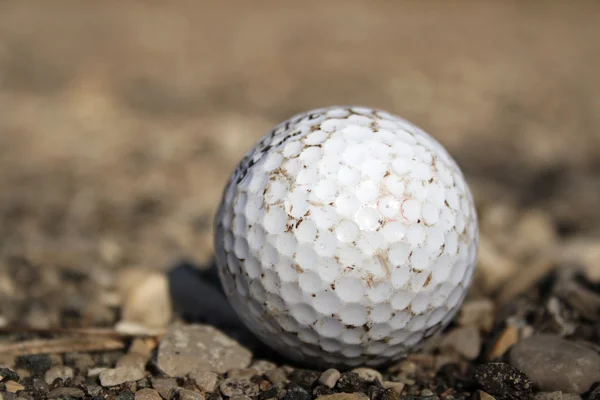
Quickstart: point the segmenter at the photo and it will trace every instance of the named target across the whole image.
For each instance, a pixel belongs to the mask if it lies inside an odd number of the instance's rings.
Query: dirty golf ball
[[[435,139],[408,121],[383,111],[364,107],[330,107],[306,112],[281,123],[263,137],[245,156],[235,170],[225,190],[215,223],[215,243],[219,275],[227,297],[241,319],[264,342],[285,356],[314,365],[378,365],[404,357],[448,324],[456,313],[472,280],[477,251],[478,229],[476,213],[471,193],[457,164]]]

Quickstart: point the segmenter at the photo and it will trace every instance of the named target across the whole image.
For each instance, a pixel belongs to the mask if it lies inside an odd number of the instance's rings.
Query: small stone
[[[384,381],[383,380],[382,385],[385,389],[392,389],[395,391],[399,394],[401,394],[404,388],[405,384],[400,382],[388,381]]]
[[[282,383],[288,381],[287,375],[285,371],[281,368],[278,368],[268,371],[264,374],[267,379],[273,384]]]
[[[476,359],[480,352],[481,346],[481,337],[478,329],[473,326],[467,326],[465,327],[460,327],[453,330],[444,337],[442,341],[442,347],[452,349],[462,356],[470,360]]]
[[[257,360],[251,364],[249,368],[254,369],[258,374],[263,375],[267,372],[275,369],[277,366],[276,364],[268,361],[262,360]]]
[[[31,376],[30,372],[28,370],[24,369],[20,368],[22,369],[17,369],[16,371],[18,375],[21,379],[26,378]]]
[[[353,393],[337,393],[335,394],[323,396],[316,398],[319,400],[362,400],[362,397],[359,396]],[[390,400],[392,399],[387,399]]]
[[[367,394],[370,400],[379,400],[386,389],[385,390],[382,386],[376,385],[370,385],[367,391]]]
[[[323,396],[334,394],[334,392],[331,388],[326,386],[318,385],[312,390],[312,394],[314,398],[317,398]]]
[[[102,372],[109,370],[111,368],[103,367],[95,367],[97,368],[92,368],[88,370],[87,376],[90,377],[95,377],[99,376]]]
[[[53,383],[56,379],[61,379],[64,381],[68,379],[72,379],[74,375],[74,372],[72,368],[67,366],[62,365],[58,365],[50,368],[45,374],[44,379],[49,385]]]
[[[0,382],[8,380],[12,380],[18,382],[20,378],[18,373],[13,370],[9,368],[0,368]]]
[[[243,395],[254,396],[259,393],[259,388],[257,384],[252,382],[248,379],[226,378],[219,386],[220,392],[224,395],[230,397],[236,395]]]
[[[258,375],[257,371],[251,368],[233,368],[235,369],[230,369],[227,373],[227,377],[230,378],[250,378],[254,376]]]
[[[210,371],[194,371],[189,374],[190,379],[194,381],[198,387],[206,392],[211,392],[215,390],[217,383],[218,379],[218,375]]]
[[[360,390],[363,384],[359,376],[356,372],[343,372],[341,376],[336,384],[336,389],[341,392],[346,392],[351,393],[356,392]]]
[[[127,353],[120,358],[116,363],[116,367],[126,367],[135,368],[143,370],[145,369],[145,366],[148,360],[148,357],[137,353]]]
[[[128,391],[127,391],[119,394],[115,400],[135,400],[135,396],[132,392]]]
[[[499,336],[492,347],[487,357],[490,361],[500,357],[505,354],[507,350],[515,344],[519,339],[519,335],[518,328],[515,326],[509,323]]]
[[[384,391],[381,396],[381,400],[400,400],[401,396],[399,392],[398,392],[393,388],[389,388]]]
[[[39,378],[34,378],[32,384],[34,391],[42,393],[45,393],[49,391],[49,385],[43,380]]]
[[[86,387],[86,391],[88,395],[93,396],[99,396],[102,391],[103,390],[101,386],[95,385],[91,385]]]
[[[47,370],[49,370],[52,366],[52,360],[50,356],[46,355],[27,355],[18,357],[16,361],[16,366],[19,368],[24,368],[28,370],[34,377],[43,377]]]
[[[341,373],[336,369],[331,368],[333,369],[328,369],[321,374],[318,380],[320,384],[321,384],[327,387],[332,388],[334,387],[341,376]]]
[[[237,396],[233,396],[228,400],[252,400],[252,398],[248,396],[244,395],[235,395]]]
[[[549,391],[560,391],[568,393],[582,393],[589,390],[593,383],[600,381],[600,357],[592,347],[585,344],[566,340],[554,335],[540,334],[520,341],[512,347],[509,353],[510,363],[521,370],[531,378],[532,382],[542,390]]]
[[[311,390],[314,383],[318,380],[319,376],[318,372],[307,370],[301,369],[297,369],[289,374],[289,380],[294,383],[298,385],[306,390]]]
[[[179,400],[205,400],[204,396],[200,393],[194,391],[181,388],[177,388],[176,391]]]
[[[90,354],[84,353],[66,353],[64,356],[65,362],[66,364],[84,372],[89,368],[93,367],[96,364],[93,358]]]
[[[427,389],[423,389],[420,394],[423,397],[430,397],[435,395],[431,390]]]
[[[582,400],[582,398],[579,394],[569,393],[563,393],[562,396],[562,400]],[[594,399],[590,397],[592,396],[588,397],[588,400],[594,400]]]
[[[534,400],[563,400],[563,395],[561,391],[557,391],[553,392],[544,392],[536,393],[534,396]]]
[[[12,380],[9,380],[5,382],[5,386],[6,390],[10,393],[15,393],[19,391],[23,390],[26,388],[24,386],[17,382]]]
[[[151,382],[153,388],[157,390],[162,397],[166,399],[169,398],[169,394],[172,390],[178,386],[176,379],[172,378],[152,378]]]
[[[517,270],[518,263],[499,248],[497,246],[493,239],[481,233],[478,251],[478,272],[482,286],[482,290],[486,293],[492,293],[504,284]]]
[[[480,390],[476,392],[477,394],[477,400],[495,400],[495,397],[483,391]]]
[[[501,399],[512,400],[516,400],[527,399],[531,397],[532,388],[532,384],[529,378],[523,373],[510,365],[503,363],[487,363],[477,367],[474,374],[475,379],[483,388],[486,392]]]
[[[260,400],[264,400],[283,399],[283,398],[287,392],[284,388],[284,384],[274,384],[271,388],[266,391],[259,394],[258,399]]]
[[[146,272],[144,275],[130,284],[124,296],[125,300],[122,311],[122,317],[123,321],[136,323],[147,327],[153,329],[166,327],[170,320],[172,312],[171,299],[169,291],[169,285],[166,275],[159,273],[150,273]],[[122,277],[128,276],[124,273]]]
[[[401,373],[407,376],[414,376],[417,370],[417,365],[414,361],[408,360],[403,360],[396,365],[394,369],[398,370]]]
[[[494,303],[489,299],[479,299],[465,302],[461,308],[457,320],[458,324],[462,326],[473,326],[485,332],[488,332],[492,330],[494,319]]]
[[[145,376],[145,373],[143,369],[132,367],[118,367],[113,369],[109,369],[100,373],[99,377],[101,385],[105,387],[115,386],[127,382],[137,381]]]
[[[154,349],[156,348],[157,342],[154,338],[135,338],[132,342],[128,350],[128,353],[133,353],[150,358]]]
[[[195,370],[206,370],[218,373],[223,373],[234,368],[246,368],[250,363],[253,354],[237,342],[212,326],[195,324],[197,325],[174,325],[160,343],[158,352],[157,365],[167,375],[175,377],[182,377]]]
[[[85,397],[85,392],[79,388],[67,387],[61,387],[54,389],[47,394],[47,398],[51,399],[55,399],[69,397],[80,398]]]
[[[155,389],[145,388],[144,389],[138,390],[135,394],[135,400],[162,400],[161,396],[159,394]]]
[[[287,393],[284,398],[284,400],[312,400],[312,398],[310,394],[303,388],[299,386],[297,386],[290,388],[288,387]]]
[[[381,373],[373,369],[369,368],[356,368],[351,371],[354,372],[358,374],[361,379],[365,381],[370,383],[376,381],[382,382],[383,380]]]

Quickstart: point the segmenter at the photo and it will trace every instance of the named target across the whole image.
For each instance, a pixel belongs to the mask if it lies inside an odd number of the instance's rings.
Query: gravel
[[[184,6],[129,3],[116,7],[107,3],[73,6],[68,2],[35,0],[0,6],[0,322],[0,398],[9,399],[82,398],[101,400],[203,398],[207,400],[232,400],[221,393],[220,384],[241,371],[252,394],[233,395],[236,400],[282,400],[288,396],[328,400],[478,399],[545,398],[600,400],[600,384],[596,369],[600,338],[600,195],[597,97],[600,79],[590,68],[599,63],[596,48],[598,4],[479,4],[464,11],[445,5],[412,4],[408,13],[400,3],[366,4],[332,0],[311,14],[302,7],[238,2],[237,6],[190,4]],[[237,320],[214,273],[212,220],[225,182],[236,162],[273,123],[319,103],[332,104],[340,100],[370,104],[401,113],[434,133],[460,164],[478,205],[481,243],[475,281],[453,323],[416,354],[375,369],[382,377],[381,386],[362,373],[354,386],[344,370],[321,381],[330,364],[311,372],[262,346]],[[396,38],[417,36],[430,46],[415,45]],[[479,335],[480,346],[455,332]],[[349,21],[360,21],[361,35]],[[420,24],[423,14],[431,24]]]

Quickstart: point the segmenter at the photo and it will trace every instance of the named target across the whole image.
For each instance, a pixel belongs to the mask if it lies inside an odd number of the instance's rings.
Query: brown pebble
[[[269,390],[272,386],[272,384],[267,380],[263,380],[259,383],[259,387],[260,391],[264,391]]]
[[[493,360],[500,357],[505,354],[507,350],[515,344],[519,339],[518,332],[518,328],[513,325],[508,325],[502,332],[494,344],[488,355],[488,360]]]
[[[210,371],[194,371],[188,375],[195,382],[198,387],[206,392],[213,392],[216,387],[218,379],[218,375]]]
[[[399,394],[401,394],[405,386],[405,384],[400,382],[388,381],[384,381],[383,383],[382,381],[382,386],[386,389],[392,389]]]
[[[12,380],[9,380],[5,382],[6,391],[10,393],[15,393],[17,392],[25,389],[25,387],[19,383]]]
[[[267,372],[277,368],[277,364],[268,361],[262,360],[257,360],[252,363],[249,368],[256,370],[258,374],[263,375]]]
[[[332,388],[334,387],[341,376],[341,373],[336,369],[328,369],[322,373],[318,379],[318,382],[322,385],[327,387]]]
[[[286,372],[281,368],[278,368],[268,371],[264,374],[267,379],[273,384],[282,383],[287,381],[288,380]]]
[[[154,389],[146,388],[138,390],[135,394],[135,400],[160,400],[162,399],[158,392]]]
[[[495,400],[495,397],[483,391],[480,390],[476,392],[476,399],[479,400]]]
[[[383,381],[383,377],[382,377],[381,373],[376,370],[369,368],[356,368],[351,370],[354,372],[358,374],[360,378],[366,381],[367,382],[373,382],[377,380],[380,382]]]
[[[230,378],[250,378],[256,375],[258,375],[258,373],[255,369],[249,368],[232,368],[234,369],[230,369],[227,373],[227,377]]]
[[[458,324],[462,326],[474,326],[485,332],[488,332],[492,330],[494,319],[494,303],[489,299],[479,299],[470,301],[464,303],[460,310],[457,320]]]
[[[442,340],[442,347],[452,349],[462,356],[470,360],[476,359],[479,354],[481,346],[481,337],[478,329],[474,326],[467,326],[463,327],[459,327],[449,332]]]
[[[51,391],[46,395],[48,399],[68,398],[69,397],[80,398],[85,397],[84,391],[78,388],[66,387],[60,387]]]

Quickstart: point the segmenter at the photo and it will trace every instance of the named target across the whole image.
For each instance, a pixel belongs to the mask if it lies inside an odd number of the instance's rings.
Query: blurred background
[[[378,107],[407,118],[438,138],[462,166],[477,200],[481,220],[482,240],[478,279],[471,295],[509,299],[551,269],[569,262],[583,265],[590,275],[600,279],[597,262],[600,252],[600,40],[600,2],[427,2],[345,1],[115,2],[37,1],[0,3],[0,325],[20,324],[34,327],[69,326],[111,326],[123,317],[160,327],[166,320],[147,315],[164,284],[161,274],[183,259],[203,269],[212,258],[212,219],[228,176],[241,156],[275,124],[300,111],[336,104]],[[159,279],[148,284],[136,312],[121,309],[152,270]]]

